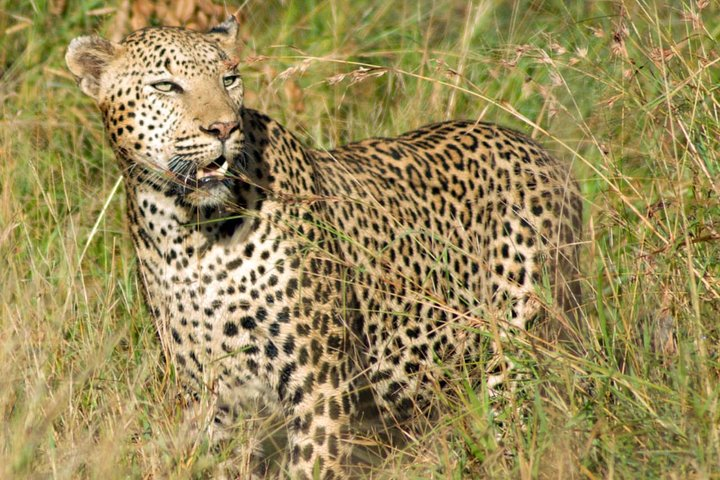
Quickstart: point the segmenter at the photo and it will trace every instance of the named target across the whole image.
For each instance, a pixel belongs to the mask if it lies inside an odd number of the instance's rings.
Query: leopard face
[[[95,99],[102,113],[109,139],[122,162],[125,174],[148,183],[194,206],[216,206],[229,200],[234,172],[241,167],[241,156],[244,138],[239,112],[243,101],[243,85],[237,70],[238,60],[233,51],[235,36],[234,24],[228,23],[207,34],[171,28],[154,28],[134,32],[118,44],[96,37],[81,37],[73,41],[68,50],[67,61],[72,73],[78,78],[82,90]]]

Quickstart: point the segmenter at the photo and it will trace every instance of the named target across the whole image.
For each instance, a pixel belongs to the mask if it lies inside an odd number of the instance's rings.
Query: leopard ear
[[[212,40],[216,41],[225,52],[232,56],[237,56],[242,47],[240,37],[240,28],[239,15],[237,12],[222,23],[210,29],[207,34]]]
[[[97,100],[99,94],[100,78],[112,60],[116,57],[120,50],[120,46],[98,36],[81,36],[72,40],[67,50],[65,58],[68,68],[76,79],[82,91],[89,96]]]

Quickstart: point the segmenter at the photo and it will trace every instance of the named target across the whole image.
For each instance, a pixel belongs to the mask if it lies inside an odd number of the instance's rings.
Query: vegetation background
[[[297,132],[306,143],[326,147],[367,136],[396,134],[429,122],[452,118],[481,119],[505,124],[532,135],[575,170],[586,202],[586,242],[582,263],[586,301],[582,317],[589,330],[584,358],[563,353],[533,376],[526,423],[503,446],[496,441],[484,396],[467,388],[432,431],[386,461],[384,478],[720,478],[720,162],[720,4],[713,0],[631,0],[576,2],[557,0],[354,0],[304,1],[119,0],[0,0],[0,435],[0,478],[198,478],[220,460],[184,431],[171,367],[164,362],[152,323],[142,304],[131,245],[124,226],[122,187],[94,105],[75,86],[64,66],[64,50],[73,37],[96,31],[114,39],[147,24],[182,24],[203,28],[241,7],[247,105],[267,112]]]

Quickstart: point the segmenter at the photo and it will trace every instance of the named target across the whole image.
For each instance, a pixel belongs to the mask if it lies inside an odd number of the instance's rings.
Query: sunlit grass
[[[444,402],[449,412],[383,465],[385,478],[657,478],[715,477],[720,470],[718,351],[720,307],[720,193],[718,152],[720,148],[720,6],[715,2],[540,2],[439,1],[357,2],[246,2],[245,78],[247,105],[265,111],[298,133],[306,143],[324,148],[368,136],[393,135],[436,120],[466,118],[498,122],[530,134],[570,166],[579,179],[585,200],[586,231],[582,262],[587,355],[579,358],[565,351],[534,365],[522,393],[527,410],[524,422],[514,421],[504,444],[495,437],[486,392],[459,381]],[[124,225],[122,188],[113,194],[119,175],[94,108],[75,86],[63,65],[64,49],[72,37],[95,31],[111,34],[113,14],[97,15],[102,2],[69,2],[61,15],[51,15],[49,3],[0,0],[0,258],[0,452],[0,478],[189,478],[207,474],[225,453],[211,455],[202,439],[189,435],[171,366],[164,361],[135,276],[134,255]],[[511,421],[517,413],[511,404],[505,413]]]

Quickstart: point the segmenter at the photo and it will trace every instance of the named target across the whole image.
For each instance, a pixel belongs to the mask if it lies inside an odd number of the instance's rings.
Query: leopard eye
[[[163,81],[152,84],[152,87],[158,91],[164,93],[169,93],[173,92],[178,93],[182,93],[183,89],[177,84],[172,82],[166,81]]]
[[[229,75],[225,77],[224,76],[223,81],[224,87],[229,89],[234,87],[239,84],[240,80],[240,76],[238,75]]]

